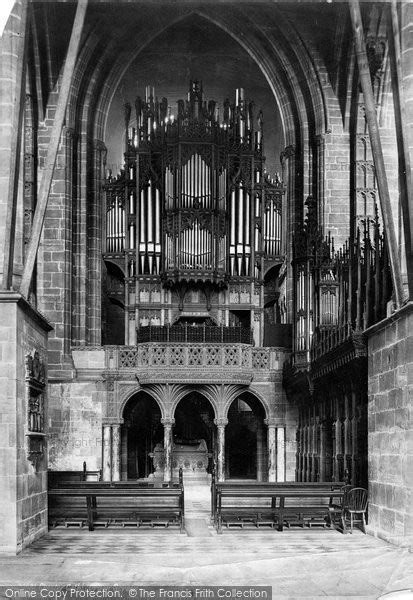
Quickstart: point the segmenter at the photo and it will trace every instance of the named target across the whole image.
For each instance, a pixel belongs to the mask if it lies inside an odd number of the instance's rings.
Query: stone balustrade
[[[222,344],[166,343],[145,343],[133,346],[73,347],[72,353],[76,371],[104,370],[122,373],[132,372],[138,376],[140,380],[153,379],[155,373],[170,380],[174,378],[174,373],[178,377],[182,377],[183,371],[193,374],[198,371],[203,374],[202,379],[224,376],[224,379],[247,380],[258,374],[266,377],[272,372],[281,371],[286,355],[286,350],[282,348],[262,347],[253,347],[247,344]]]

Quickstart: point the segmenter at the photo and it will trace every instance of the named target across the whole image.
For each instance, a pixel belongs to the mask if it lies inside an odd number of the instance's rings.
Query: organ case
[[[246,100],[243,88],[237,89],[234,102],[225,101],[221,111],[215,102],[204,100],[202,83],[192,80],[186,101],[179,99],[175,116],[164,97],[159,102],[152,87],[146,87],[145,98],[136,98],[133,116],[131,104],[125,103],[125,168],[116,178],[109,174],[105,184],[106,200],[106,250],[104,258],[120,265],[125,277],[125,307],[130,319],[139,318],[139,291],[143,283],[160,285],[165,289],[176,290],[183,297],[188,286],[200,286],[210,296],[208,289],[229,288],[233,282],[251,284],[262,281],[265,260],[282,260],[282,198],[284,187],[278,176],[270,180],[264,169],[262,112],[255,116],[253,103]],[[167,321],[165,309],[155,320],[163,325]],[[168,303],[164,294],[163,310]]]

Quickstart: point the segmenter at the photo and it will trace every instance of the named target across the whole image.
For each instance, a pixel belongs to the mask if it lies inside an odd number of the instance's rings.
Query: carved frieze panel
[[[35,469],[45,453],[45,431],[46,385],[46,372],[44,363],[37,350],[35,350],[25,356],[26,410],[26,422],[25,426],[26,434],[26,451],[28,460],[32,463]]]

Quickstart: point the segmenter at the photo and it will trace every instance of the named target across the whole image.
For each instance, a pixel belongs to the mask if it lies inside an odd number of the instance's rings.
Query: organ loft
[[[212,477],[220,484],[344,483],[368,489],[369,533],[405,547],[412,536],[411,484],[413,283],[411,154],[413,145],[412,2],[206,1],[155,2],[151,0],[16,1],[0,41],[0,125],[0,389],[5,390],[0,409],[0,480],[5,490],[0,521],[0,552],[18,552],[47,531],[49,482],[63,473],[95,472],[107,488],[130,484],[171,489],[182,471],[185,487],[200,485],[208,496]]]

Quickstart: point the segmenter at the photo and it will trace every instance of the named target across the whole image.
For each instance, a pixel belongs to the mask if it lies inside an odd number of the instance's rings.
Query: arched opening
[[[253,98],[256,106],[262,109],[265,116],[266,130],[267,171],[273,173],[281,170],[281,165],[278,157],[285,146],[285,135],[281,113],[273,91],[261,69],[250,53],[223,28],[207,18],[198,14],[192,13],[186,17],[169,25],[151,40],[136,56],[130,63],[120,79],[116,82],[117,88],[111,99],[106,123],[105,142],[108,148],[107,165],[115,172],[122,167],[122,160],[124,144],[123,107],[125,98],[132,100],[136,94],[136,81],[143,85],[156,85],[156,92],[159,98],[166,96],[171,107],[175,111],[176,102],[182,97],[182,90],[187,90],[190,79],[198,79],[202,81],[208,97],[217,101],[222,112],[225,98],[230,97],[237,87],[245,87],[246,96]]]
[[[208,481],[208,476],[212,470],[215,441],[214,411],[209,401],[201,394],[197,392],[191,392],[180,401],[175,410],[175,423],[173,431],[173,447],[172,468],[174,477],[179,468],[183,468],[184,481],[192,480],[203,481]]]
[[[264,424],[265,412],[261,404],[253,395],[247,393],[241,395],[232,402],[228,412],[228,424],[226,428],[226,438],[225,442],[226,454],[225,461],[226,469],[226,479],[249,479],[261,481],[266,479],[267,467],[265,430]]]
[[[154,471],[153,454],[157,444],[162,444],[163,438],[163,427],[161,423],[161,412],[157,403],[151,396],[144,392],[139,392],[128,401],[123,414],[124,422],[121,432],[122,436],[121,461],[121,479],[144,479],[153,477]]]
[[[102,283],[102,343],[109,345],[123,345],[125,342],[125,322],[124,299],[124,276],[122,271],[119,266],[106,260],[104,264]]]

